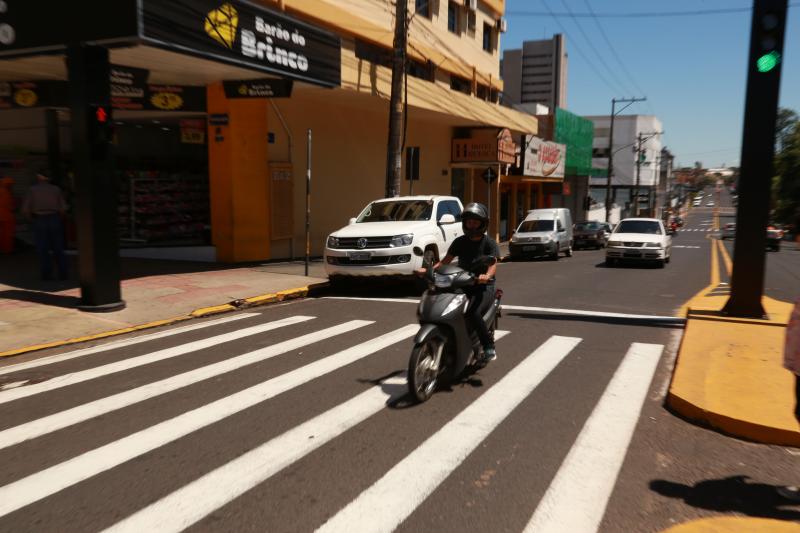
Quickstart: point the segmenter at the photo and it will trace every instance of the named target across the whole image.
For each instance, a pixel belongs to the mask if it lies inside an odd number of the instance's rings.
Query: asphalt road
[[[689,519],[730,512],[798,520],[800,509],[777,501],[771,486],[795,481],[797,458],[784,448],[747,444],[683,422],[662,407],[682,331],[681,326],[627,315],[669,316],[710,281],[711,209],[694,210],[674,242],[673,261],[663,269],[638,266],[603,268],[603,251],[580,251],[562,260],[503,263],[498,274],[507,308],[501,320],[497,361],[420,406],[410,403],[403,380],[416,323],[415,288],[359,286],[345,292],[237,313],[70,350],[53,350],[3,363],[0,369],[0,526],[2,531],[254,531],[459,531],[657,531]],[[778,290],[789,291],[774,272],[775,253],[769,267]]]

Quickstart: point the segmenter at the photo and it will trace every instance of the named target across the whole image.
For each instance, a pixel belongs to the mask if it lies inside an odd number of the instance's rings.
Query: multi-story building
[[[96,15],[116,22],[102,28],[68,23],[78,14],[55,5],[62,29],[80,28],[84,35],[69,35],[69,41],[110,42],[109,61],[116,70],[111,103],[116,132],[113,149],[120,189],[117,221],[105,220],[102,224],[118,223],[122,245],[151,246],[174,246],[192,244],[209,257],[229,262],[291,257],[305,248],[307,137],[312,136],[311,254],[321,254],[326,235],[343,224],[371,200],[384,196],[395,6],[390,1],[372,0],[119,0],[129,8]],[[498,226],[500,180],[483,181],[483,175],[503,175],[513,160],[512,136],[537,134],[536,117],[497,104],[504,86],[499,73],[499,43],[505,27],[505,0],[406,0],[409,10],[405,146],[419,148],[420,180],[402,182],[402,194],[455,194],[465,201],[483,201],[491,206],[493,232]],[[50,160],[55,176],[70,171],[71,132],[69,115],[60,111],[55,121],[50,110],[69,108],[68,72],[64,60],[68,35],[41,33],[33,9],[16,14],[17,33],[32,38],[0,49],[0,80],[8,80],[9,95],[0,95],[4,127],[0,145],[27,145],[28,154],[56,153]],[[40,91],[40,98],[16,98],[16,91]],[[139,206],[138,198],[158,198],[158,203]]]
[[[502,59],[502,76],[504,84],[504,103],[514,106],[520,104],[538,103],[546,106],[553,112],[556,107],[567,108],[567,57],[564,34],[555,34],[552,39],[525,41],[520,49],[505,50]]]
[[[622,208],[622,217],[637,213],[633,197],[638,189],[640,213],[653,206],[655,189],[659,182],[658,170],[660,163],[662,144],[661,137],[662,125],[659,119],[652,115],[618,115],[614,120],[613,143],[613,159],[611,183],[612,203]],[[610,116],[585,116],[594,123],[594,135],[592,168],[608,170],[610,123]],[[608,180],[607,175],[594,175],[590,181],[592,198],[598,203],[605,205]],[[639,143],[640,134],[643,142]]]

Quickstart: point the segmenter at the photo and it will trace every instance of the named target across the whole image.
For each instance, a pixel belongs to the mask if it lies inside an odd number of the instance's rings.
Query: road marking
[[[569,309],[537,307],[521,306],[501,304],[501,309],[506,310],[527,311],[553,314],[598,317],[630,319],[643,320],[651,320],[655,322],[669,322],[679,324],[685,324],[685,318],[671,316],[651,315],[629,314],[610,312],[592,311]],[[325,297],[323,298],[374,301],[388,301],[400,303],[408,303],[419,304],[419,299],[386,299],[362,297]]]
[[[322,532],[351,532],[356,524],[368,525],[370,531],[392,531],[415,510],[441,483],[548,375],[572,350],[582,339],[576,338],[553,336],[469,406],[338,513],[318,530]]]
[[[6,374],[61,362],[83,356],[124,347],[161,338],[218,325],[260,315],[256,313],[243,313],[240,314],[190,325],[116,341],[100,345],[55,355],[41,358],[27,362],[0,367],[0,375]]]
[[[0,392],[0,404],[41,393],[88,381],[100,377],[161,361],[249,336],[314,319],[309,316],[295,316],[211,337],[164,349],[85,370],[71,373],[55,377],[49,380],[11,391]]]
[[[672,248],[689,249],[698,249],[702,248],[700,246],[688,245],[672,245]]]
[[[399,341],[413,336],[419,328],[415,323],[370,340],[205,405],[95,449],[4,486],[0,487],[0,516],[4,516],[21,508],[151,451],[283,393],[365,357]]]
[[[285,468],[383,409],[387,403],[405,396],[408,390],[406,377],[395,377],[384,381],[379,385],[259,446],[236,459],[212,471],[130,516],[105,531],[115,533],[148,531],[171,532],[182,531],[216,510],[262,483]],[[499,340],[510,332],[497,330],[495,337]]]
[[[128,406],[190,385],[297,349],[374,323],[370,321],[353,321],[314,332],[199,368],[84,404],[7,429],[0,431],[0,450],[17,444]]]
[[[598,529],[624,459],[650,385],[663,349],[662,345],[633,343],[571,449],[526,527],[524,532],[557,533],[568,531],[592,532]]]
[[[0,385],[0,390],[7,390],[16,388],[21,386],[24,385],[30,381],[31,380],[21,380],[23,381],[18,381],[5,384],[1,386]]]

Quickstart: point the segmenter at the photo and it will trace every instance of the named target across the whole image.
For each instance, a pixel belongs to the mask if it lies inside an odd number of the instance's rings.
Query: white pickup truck
[[[407,196],[376,200],[365,207],[358,217],[351,219],[348,225],[332,233],[327,239],[324,256],[327,275],[332,279],[353,276],[409,276],[422,265],[423,257],[434,261],[444,256],[452,242],[463,233],[461,222],[462,205],[458,197],[444,196]]]

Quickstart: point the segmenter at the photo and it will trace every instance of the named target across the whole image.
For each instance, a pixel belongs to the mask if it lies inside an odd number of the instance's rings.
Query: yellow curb
[[[60,341],[56,341],[28,346],[6,351],[0,353],[0,358],[13,356],[46,349],[91,341],[171,324],[181,321],[237,310],[239,308],[229,303],[220,305],[196,309],[187,315],[164,319],[129,327],[69,339]],[[313,287],[324,286],[325,282],[318,284],[266,294],[251,297],[244,299],[248,306],[253,306],[306,297]]]
[[[714,517],[691,521],[666,529],[661,533],[796,533],[800,532],[800,524],[778,520],[761,518],[741,517]]]
[[[33,345],[7,351],[0,352],[0,357],[7,357],[40,350],[57,347],[110,337],[156,327],[167,325],[192,318],[191,316],[179,316],[138,325],[99,333],[65,340]]]

